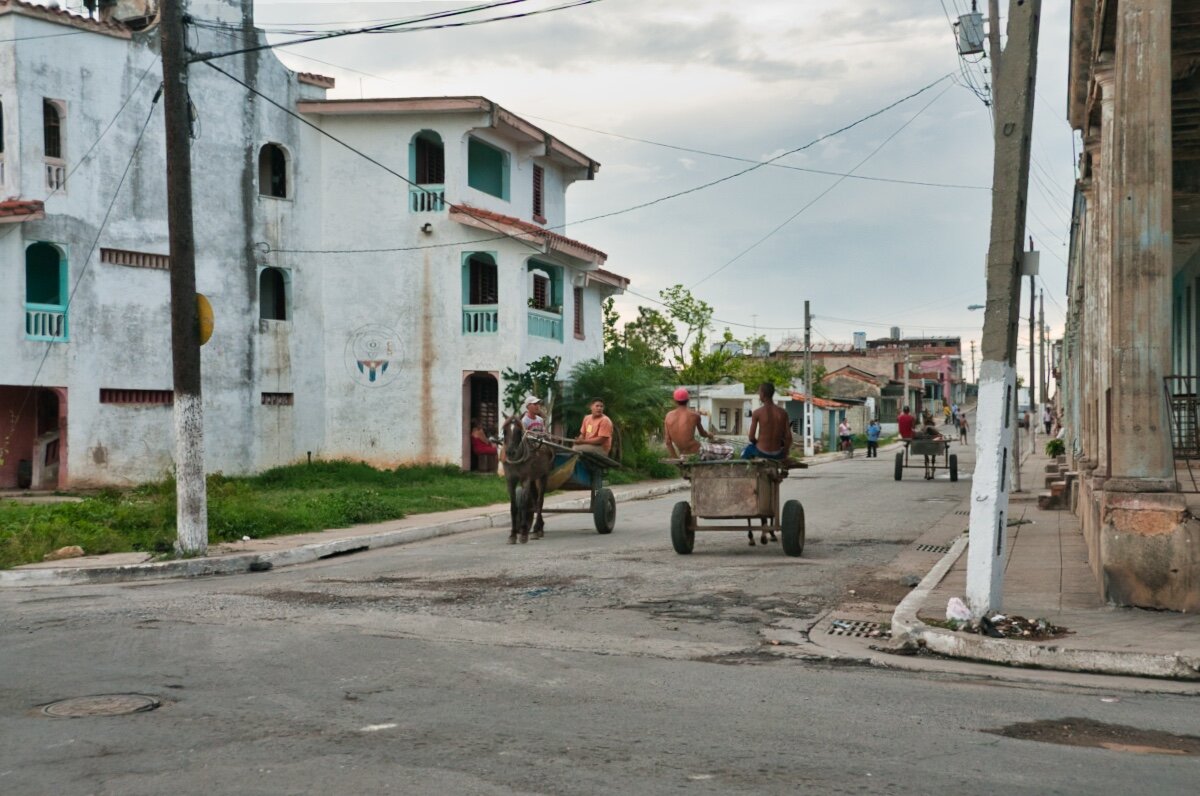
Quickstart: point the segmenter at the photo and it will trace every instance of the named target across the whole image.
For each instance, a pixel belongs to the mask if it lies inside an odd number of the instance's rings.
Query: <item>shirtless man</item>
[[[743,451],[742,459],[763,458],[781,460],[787,458],[793,440],[787,412],[773,402],[775,387],[771,382],[765,382],[760,385],[758,396],[763,405],[752,413],[748,436],[749,444]]]
[[[713,440],[715,435],[704,429],[700,414],[688,408],[689,393],[686,388],[680,387],[674,391],[673,396],[677,407],[666,414],[664,422],[664,442],[670,458],[679,458],[700,452],[700,442],[694,437],[698,432],[700,436]]]

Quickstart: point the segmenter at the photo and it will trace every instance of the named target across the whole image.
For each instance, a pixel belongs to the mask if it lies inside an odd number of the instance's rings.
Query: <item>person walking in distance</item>
[[[881,432],[881,427],[877,419],[872,418],[866,430],[866,436],[867,446],[866,457],[871,458],[878,458],[878,443]]]
[[[1046,434],[1050,435],[1052,431],[1052,426],[1054,421],[1054,417],[1047,404],[1043,409],[1042,420]]]
[[[838,427],[840,450],[848,453],[851,458],[853,458],[852,429],[847,419],[844,418]]]
[[[786,411],[773,402],[775,387],[771,382],[765,382],[760,385],[758,396],[763,405],[752,413],[748,436],[749,443],[742,453],[742,459],[763,458],[781,460],[786,459],[792,444],[792,435]]]
[[[969,426],[966,414],[964,413],[960,413],[959,418],[959,442],[964,445],[968,444],[968,432]]]
[[[897,423],[900,437],[904,440],[910,440],[913,438],[916,419],[910,412],[909,406],[904,406],[901,413],[897,418]]]
[[[689,392],[685,387],[675,389],[673,397],[677,406],[666,414],[664,421],[664,442],[670,458],[681,458],[685,456],[700,453],[701,447],[700,442],[696,438],[697,434],[710,440],[716,439],[712,432],[704,429],[700,414],[688,408]]]

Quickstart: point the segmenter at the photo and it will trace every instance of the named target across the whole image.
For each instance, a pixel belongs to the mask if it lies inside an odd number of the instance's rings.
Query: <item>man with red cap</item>
[[[716,436],[704,429],[700,414],[688,408],[689,394],[687,388],[681,387],[674,391],[673,396],[677,406],[667,414],[664,421],[664,442],[671,458],[700,453],[700,443],[695,437],[696,433],[711,440]]]

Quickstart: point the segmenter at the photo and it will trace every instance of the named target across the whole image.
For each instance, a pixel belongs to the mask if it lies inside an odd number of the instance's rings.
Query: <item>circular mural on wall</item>
[[[353,381],[360,385],[374,387],[384,386],[392,382],[400,372],[400,339],[396,331],[388,327],[376,324],[370,324],[358,328],[351,333],[346,349],[346,360],[347,368]]]

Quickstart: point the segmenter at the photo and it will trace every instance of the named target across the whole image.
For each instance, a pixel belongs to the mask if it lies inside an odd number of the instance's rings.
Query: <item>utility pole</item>
[[[1039,294],[1038,328],[1040,337],[1039,348],[1039,380],[1040,402],[1044,405],[1048,404],[1048,384],[1046,374],[1046,329],[1044,321],[1044,289]]]
[[[971,362],[971,382],[975,383],[976,379],[975,360],[976,348],[976,344],[974,340],[970,340]]]
[[[207,549],[207,517],[203,438],[203,409],[201,395],[200,340],[195,273],[195,251],[192,214],[191,145],[191,120],[184,15],[185,0],[165,0],[161,6],[160,35],[161,39],[167,176],[167,189],[170,266],[170,299],[172,340],[177,521],[176,553],[201,556]]]
[[[1029,274],[1030,296],[1029,331],[1029,371],[1028,384],[1029,410],[1031,414],[1030,427],[1030,439],[1034,438],[1033,430],[1034,430],[1033,422],[1040,419],[1040,412],[1038,411],[1037,382],[1037,373],[1035,368],[1036,354],[1036,295],[1035,276],[1031,270]],[[1029,252],[1034,250],[1034,243],[1031,235],[1029,241]]]
[[[1005,535],[1008,506],[1007,473],[1010,445],[1014,444],[1016,424],[1013,411],[1021,271],[1023,248],[1041,0],[1009,0],[1007,47],[1001,53],[999,29],[999,0],[989,0],[989,44],[993,75],[994,135],[993,202],[987,273],[987,299],[984,322],[978,408],[976,412],[976,468],[973,476],[966,595],[972,615],[977,618],[1001,608]]]
[[[805,322],[804,349],[805,387],[803,442],[805,456],[813,456],[815,452],[814,430],[813,426],[814,418],[812,386],[811,330],[810,302],[806,299],[804,303]]]

